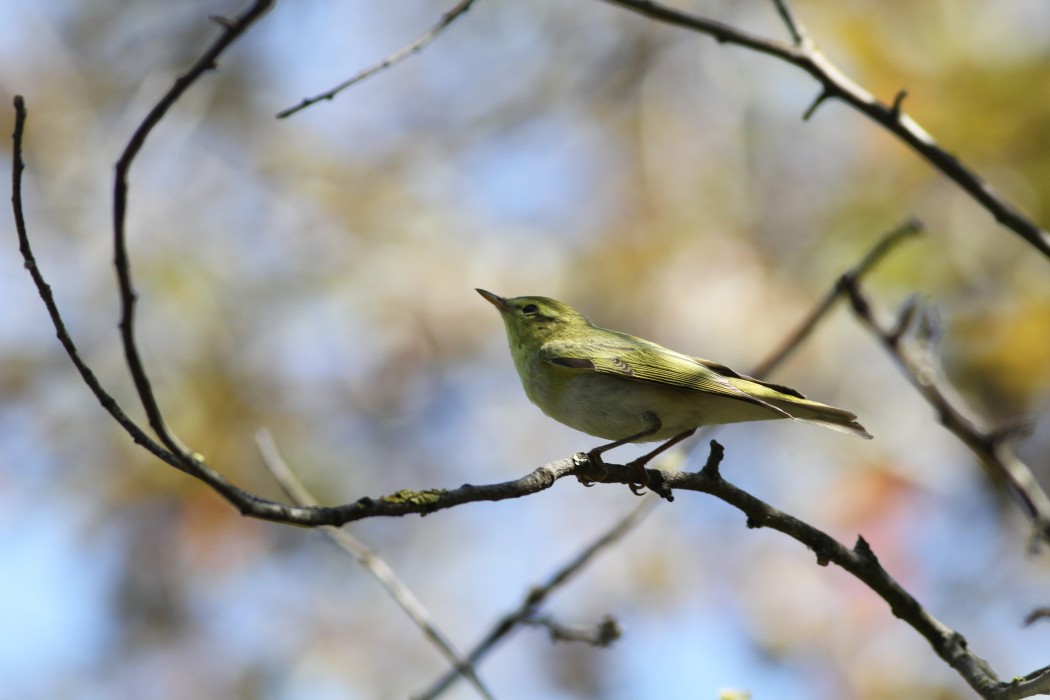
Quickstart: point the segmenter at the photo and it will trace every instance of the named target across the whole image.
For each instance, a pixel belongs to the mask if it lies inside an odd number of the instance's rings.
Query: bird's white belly
[[[651,426],[653,415],[660,421],[661,429],[639,441],[665,440],[698,426],[778,418],[777,414],[759,405],[699,391],[597,374],[578,374],[570,377],[561,377],[556,391],[548,382],[537,382],[528,396],[547,415],[570,427],[601,438],[617,440],[642,432]]]

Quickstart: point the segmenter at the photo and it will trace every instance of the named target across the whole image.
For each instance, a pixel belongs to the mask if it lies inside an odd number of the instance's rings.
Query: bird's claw
[[[595,483],[604,481],[609,473],[598,451],[593,450],[586,453],[577,453],[573,458],[577,468],[577,480],[586,487],[592,487]],[[651,478],[645,466],[648,460],[644,459],[634,461],[625,466],[635,471],[637,478],[627,482],[628,487],[635,496],[644,496],[651,483]]]
[[[636,471],[638,477],[637,481],[632,481],[627,484],[632,493],[637,496],[641,496],[646,493],[645,489],[650,486],[651,480],[649,474],[645,467],[646,461],[636,460],[625,466]]]
[[[577,480],[586,487],[592,487],[595,483],[604,479],[607,474],[607,470],[601,457],[596,451],[592,450],[591,452],[583,453],[579,453],[573,457],[578,467],[586,467],[577,471]]]

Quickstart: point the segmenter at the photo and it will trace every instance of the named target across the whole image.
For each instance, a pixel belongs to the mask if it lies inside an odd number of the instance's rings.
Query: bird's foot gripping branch
[[[639,459],[624,465],[604,462],[593,450],[588,453],[578,453],[573,456],[574,472],[577,479],[586,486],[591,486],[595,483],[624,483],[637,495],[643,495],[645,487],[670,503],[674,500],[671,484],[665,476],[665,472],[659,469],[650,469],[638,464]],[[694,479],[701,479],[714,483],[721,480],[719,467],[724,457],[724,447],[714,439],[710,441],[710,452],[706,462],[698,474],[690,475]]]

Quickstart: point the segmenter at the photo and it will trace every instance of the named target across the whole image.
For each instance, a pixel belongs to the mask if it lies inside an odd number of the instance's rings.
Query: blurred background
[[[833,101],[802,122],[817,83],[786,64],[643,19],[601,2],[480,2],[433,45],[399,66],[284,121],[274,115],[385,57],[432,25],[451,2],[284,2],[241,40],[159,125],[132,169],[128,218],[142,352],[169,426],[239,486],[280,498],[252,443],[255,430],[269,427],[291,466],[326,505],[407,489],[505,481],[597,443],[544,417],[521,393],[497,313],[472,290],[557,296],[598,322],[746,371],[769,353],[848,267],[908,214],[921,218],[928,232],[897,250],[869,280],[870,293],[885,310],[916,294],[939,311],[946,373],[964,403],[996,423],[1030,417],[1037,429],[1019,450],[1046,486],[1050,477],[1050,263],[879,127]],[[2,698],[408,698],[442,673],[446,664],[371,577],[316,532],[243,519],[212,491],[148,456],[101,410],[64,355],[20,259],[10,215],[0,248],[0,629]],[[565,624],[595,624],[607,613],[621,622],[625,636],[610,649],[552,643],[541,629],[521,629],[479,667],[497,698],[716,698],[723,688],[747,689],[757,699],[969,698],[973,692],[868,589],[781,534],[746,528],[742,514],[705,495],[681,493],[552,598],[547,610]],[[1050,601],[1048,553],[1028,554],[1028,526],[1017,505],[945,429],[867,332],[841,307],[771,379],[857,412],[876,439],[867,443],[801,424],[741,425],[719,431],[729,480],[850,544],[863,533],[891,574],[1006,678],[1049,663],[1050,623],[1021,626],[1027,612]],[[113,163],[145,113],[218,33],[208,15],[235,15],[242,2],[8,0],[0,5],[0,92],[27,98],[25,208],[36,254],[86,360],[131,415],[142,417],[118,342],[110,224]],[[908,88],[905,110],[1045,228],[1050,222],[1050,16],[1040,0],[797,2],[793,5],[829,58],[883,101]],[[462,650],[471,647],[503,613],[637,503],[622,486],[583,489],[567,480],[534,497],[350,527],[389,561]],[[773,38],[787,38],[771,2],[682,2],[682,6]],[[686,468],[701,465],[707,445],[696,440]],[[464,683],[446,697],[477,697]]]

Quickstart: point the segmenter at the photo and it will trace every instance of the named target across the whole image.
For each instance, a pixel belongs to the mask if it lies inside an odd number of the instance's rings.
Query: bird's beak
[[[484,298],[492,304],[502,313],[510,311],[510,307],[506,299],[500,296],[483,289],[477,288],[476,291]]]

